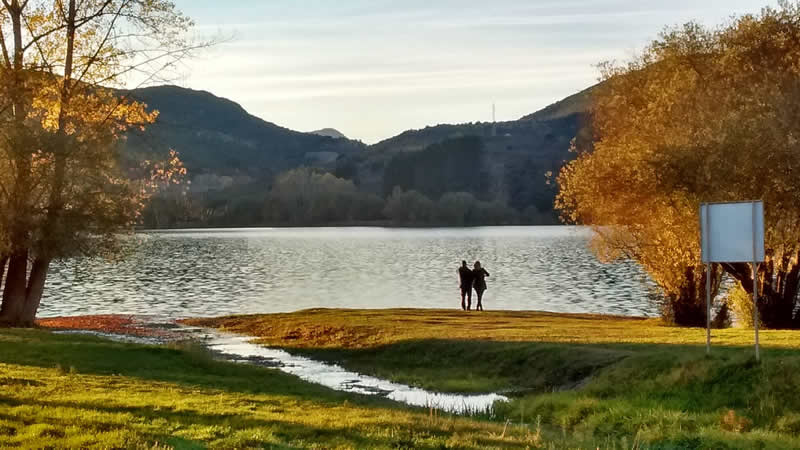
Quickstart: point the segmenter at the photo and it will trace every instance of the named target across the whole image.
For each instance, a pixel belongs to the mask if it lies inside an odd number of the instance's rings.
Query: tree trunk
[[[795,262],[800,254],[789,254],[779,259],[770,256],[765,263],[760,264],[757,278],[759,297],[757,302],[760,322],[767,328],[776,329],[790,329],[800,327],[800,313],[796,314],[797,304],[797,296],[800,285],[800,278],[798,274],[800,266]],[[723,264],[724,270],[739,281],[746,292],[752,295],[754,282],[750,264],[741,263]]]
[[[37,258],[33,264],[29,278],[26,295],[26,300],[22,314],[21,323],[24,326],[33,326],[40,303],[49,269],[50,260],[46,258]]]
[[[11,322],[15,325],[28,326],[33,326],[40,303],[51,259],[49,253],[55,245],[54,237],[63,207],[63,194],[66,172],[67,134],[66,136],[67,114],[70,102],[74,47],[76,10],[76,0],[69,0],[68,6],[67,27],[66,39],[67,43],[63,82],[60,95],[60,106],[58,122],[58,141],[54,151],[54,172],[46,220],[43,229],[43,237],[40,247],[43,254],[38,255],[34,261],[27,282],[23,273],[20,283],[15,283],[12,304],[18,316]],[[23,297],[22,308],[19,307],[18,297]]]
[[[668,296],[662,306],[662,318],[673,325],[693,327],[705,327],[707,311],[706,304],[706,271],[704,266],[690,266],[685,269],[683,285],[678,293]],[[721,272],[717,265],[712,265],[712,273],[711,292],[713,298],[718,293],[721,281]]]
[[[29,2],[12,1],[6,4],[6,11],[10,19],[14,45],[12,67],[12,79],[11,97],[13,121],[10,125],[12,127],[10,147],[15,165],[15,180],[10,195],[10,209],[13,213],[11,220],[7,225],[12,247],[0,311],[0,322],[18,326],[24,306],[27,287],[26,283],[28,259],[28,238],[30,234],[30,209],[28,205],[30,193],[30,175],[33,144],[27,131],[25,123],[30,99],[26,97],[26,74],[24,70],[24,56],[25,48],[23,44],[24,27],[23,10]]]
[[[5,255],[3,255],[0,259],[0,286],[2,286],[2,283],[5,277],[5,273],[7,264],[9,259],[9,257]]]
[[[3,296],[2,306],[0,308],[0,321],[13,326],[20,326],[27,295],[27,276],[28,256],[27,251],[23,251],[11,256],[9,264]]]

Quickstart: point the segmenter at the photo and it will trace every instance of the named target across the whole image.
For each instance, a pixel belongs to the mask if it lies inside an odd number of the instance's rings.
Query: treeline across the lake
[[[283,171],[275,175],[247,176],[242,174],[227,176],[210,173],[193,174],[192,182],[161,193],[151,201],[144,216],[144,226],[151,228],[206,227],[356,225],[365,224],[408,226],[461,226],[559,223],[553,208],[555,186],[547,183],[546,174],[551,171],[552,163],[538,160],[525,153],[510,156],[508,150],[499,151],[491,136],[467,135],[441,140],[417,150],[401,151],[372,150],[358,158],[343,156],[333,165],[326,168],[307,165]]]
[[[396,185],[386,197],[361,191],[354,182],[317,168],[300,167],[283,173],[276,177],[271,186],[262,190],[257,186],[245,187],[232,202],[228,192],[223,194],[215,191],[191,192],[184,186],[172,186],[151,200],[144,214],[144,226],[151,228],[169,228],[193,226],[313,226],[336,225],[451,226],[538,224],[554,224],[552,212],[540,212],[533,205],[520,212],[498,200],[484,200],[467,191],[445,192],[432,197],[413,189],[404,189]]]
[[[631,258],[639,263],[661,289],[663,317],[673,324],[704,327],[707,317],[705,304],[707,280],[715,296],[728,279],[733,288],[713,306],[720,326],[726,322],[730,308],[743,324],[752,324],[754,286],[758,287],[757,305],[761,325],[771,328],[800,328],[800,126],[800,45],[800,2],[781,2],[778,8],[765,8],[758,14],[739,17],[714,30],[693,22],[667,31],[626,65],[603,65],[603,81],[592,93],[592,143],[578,147],[579,157],[564,167],[558,178],[559,190],[557,205],[567,221],[592,225],[596,232],[593,248],[601,259]],[[714,264],[709,272],[701,261],[698,213],[701,202],[739,201],[761,199],[765,202],[766,258],[754,275],[749,263]]]

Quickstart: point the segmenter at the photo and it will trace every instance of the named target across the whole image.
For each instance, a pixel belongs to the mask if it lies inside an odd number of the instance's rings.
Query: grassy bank
[[[0,447],[57,448],[232,448],[430,448],[461,447],[466,448],[535,447],[544,446],[542,438],[530,429],[412,410],[384,400],[344,394],[304,382],[275,370],[214,361],[199,347],[176,345],[171,348],[121,344],[90,337],[59,335],[33,330],[0,330]]]
[[[800,384],[800,333],[789,331],[764,331],[760,337],[764,346],[761,365],[752,361],[752,330],[713,330],[713,357],[704,356],[705,330],[664,327],[654,320],[599,316],[512,312],[464,313],[460,311],[396,310],[373,311],[315,310],[289,314],[248,316],[192,321],[198,325],[215,326],[260,337],[262,342],[321,359],[335,361],[351,369],[438,390],[483,392],[497,390],[516,392],[513,401],[499,409],[506,419],[519,423],[541,422],[583,442],[627,439],[627,443],[660,448],[800,448],[800,395],[795,391]]]

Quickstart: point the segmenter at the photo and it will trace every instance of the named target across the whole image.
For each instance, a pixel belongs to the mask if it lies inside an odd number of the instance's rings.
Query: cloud
[[[496,100],[504,120],[519,117],[593,84],[598,74],[592,65],[608,59],[623,59],[657,35],[663,27],[695,18],[713,25],[735,12],[759,10],[764,0],[672,0],[668,3],[660,0],[434,0],[340,0],[238,0],[221,6],[217,0],[177,0],[178,6],[197,20],[200,32],[233,34],[236,40],[209,51],[187,64],[184,85],[232,98],[260,117],[298,130],[334,127],[371,143],[408,128],[438,123],[486,119],[490,104]]]

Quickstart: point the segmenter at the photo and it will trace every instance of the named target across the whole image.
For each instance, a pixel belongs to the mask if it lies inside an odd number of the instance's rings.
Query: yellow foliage
[[[557,204],[565,220],[592,225],[597,230],[594,248],[602,258],[629,257],[639,261],[668,295],[675,295],[687,287],[687,269],[700,270],[698,211],[700,202],[764,199],[766,206],[768,260],[760,274],[764,294],[780,296],[797,291],[797,279],[788,280],[789,285],[770,288],[777,281],[786,282],[786,274],[795,270],[800,249],[800,149],[798,142],[800,127],[800,5],[784,1],[778,9],[765,8],[760,14],[742,16],[714,30],[692,23],[666,31],[626,65],[602,64],[603,81],[594,92],[592,109],[593,149],[586,149],[560,172]],[[731,265],[724,269],[745,284],[753,282],[746,265]]]
[[[187,173],[175,151],[160,166],[150,165],[129,173],[122,173],[117,152],[118,141],[126,131],[143,129],[157,119],[158,111],[148,111],[145,104],[130,99],[126,93],[108,88],[122,84],[132,74],[158,75],[159,71],[187,52],[190,45],[184,34],[193,23],[175,10],[172,2],[164,0],[137,2],[113,0],[33,0],[26,2],[5,2],[0,8],[0,152],[0,251],[25,252],[48,259],[101,252],[113,246],[120,232],[130,230],[140,216],[145,200],[161,186],[181,181]]]

